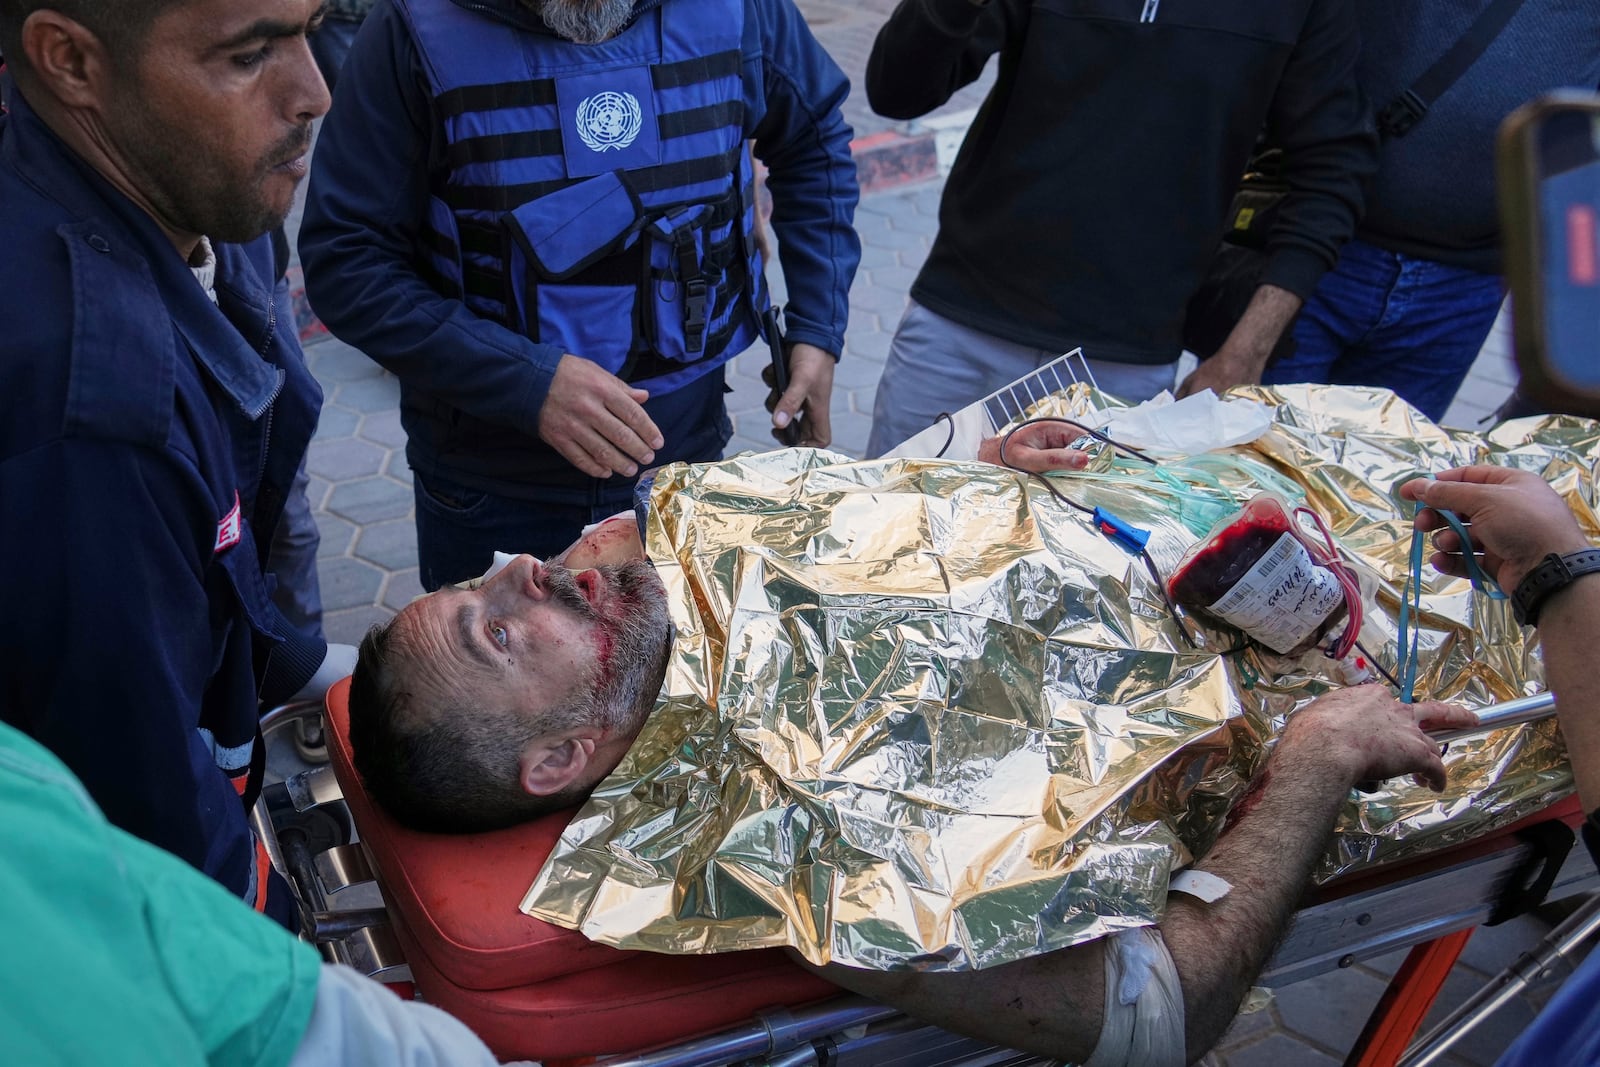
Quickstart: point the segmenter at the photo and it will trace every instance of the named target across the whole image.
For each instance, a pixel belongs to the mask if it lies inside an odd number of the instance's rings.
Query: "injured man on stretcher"
[[[401,821],[419,830],[469,832],[503,827],[579,803],[622,759],[655,706],[673,639],[666,598],[630,516],[603,524],[551,562],[519,556],[475,588],[445,589],[416,601],[364,640],[349,697],[351,741],[357,765],[373,797]],[[1470,727],[1476,719],[1465,709],[1438,702],[1401,703],[1379,685],[1330,691],[1295,713],[1215,845],[1194,867],[1232,888],[1211,900],[1174,892],[1160,924],[981,970],[946,973],[871,971],[832,964],[819,969],[831,981],[951,1030],[1033,1053],[1086,1064],[1170,1064],[1197,1060],[1219,1040],[1289,920],[1345,798],[1357,783],[1414,774],[1437,790],[1444,785],[1445,767],[1425,729]],[[1055,456],[1044,466],[1080,466],[1076,459]]]

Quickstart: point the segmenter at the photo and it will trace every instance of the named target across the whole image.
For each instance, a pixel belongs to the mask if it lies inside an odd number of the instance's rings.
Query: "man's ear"
[[[581,732],[549,735],[535,739],[524,748],[520,761],[520,782],[524,791],[533,796],[552,796],[579,785],[591,766],[598,741],[598,732]]]
[[[31,79],[41,85],[64,105],[75,108],[99,107],[110,88],[110,59],[101,40],[84,25],[54,10],[46,8],[34,11],[25,20],[22,29],[21,42]]]

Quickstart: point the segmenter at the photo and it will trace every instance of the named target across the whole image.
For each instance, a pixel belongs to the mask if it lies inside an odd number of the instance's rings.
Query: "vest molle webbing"
[[[555,36],[526,31],[443,0],[399,0],[427,73],[445,140],[419,259],[422,271],[440,292],[458,296],[475,312],[663,394],[690,382],[754,343],[767,297],[753,231],[753,175],[745,140],[741,45],[745,0],[670,0],[645,12],[617,37],[598,45],[575,45]]]

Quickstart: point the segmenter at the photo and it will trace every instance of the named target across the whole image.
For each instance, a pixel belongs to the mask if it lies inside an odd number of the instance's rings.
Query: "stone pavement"
[[[311,495],[322,537],[319,565],[329,640],[356,643],[369,626],[388,617],[421,591],[417,576],[411,474],[405,462],[395,380],[358,352],[330,337],[308,344],[307,361],[325,389],[326,404],[309,460]],[[857,220],[864,247],[862,267],[852,292],[846,352],[837,369],[833,415],[834,447],[853,456],[864,450],[879,373],[907,293],[936,229],[940,184],[935,180],[865,196]],[[1211,1060],[1218,1067],[1287,1067],[1338,1063],[1401,957],[1397,954],[1284,988],[1271,1008],[1238,1021]],[[800,0],[818,34],[858,83],[872,37],[894,0]],[[1478,931],[1446,989],[1439,1012],[1458,1002],[1537,939],[1546,928],[1538,919],[1524,918],[1498,928]],[[731,365],[729,404],[736,430],[730,453],[771,447],[760,372],[766,353],[757,350],[740,357]],[[1515,376],[1502,330],[1487,348],[1444,422],[1470,427],[1505,399]],[[1549,994],[1550,985],[1503,1008],[1451,1064],[1490,1064]],[[858,96],[849,107],[860,140],[876,137],[911,139],[921,136],[913,124],[894,124],[870,115]],[[975,105],[984,82],[952,101],[947,111]]]

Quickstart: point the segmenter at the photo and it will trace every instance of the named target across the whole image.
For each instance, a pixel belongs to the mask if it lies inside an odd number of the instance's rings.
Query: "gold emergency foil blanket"
[[[1287,715],[1332,683],[1326,660],[1231,653],[1237,634],[1197,630],[1201,648],[1189,649],[1144,568],[1034,480],[986,464],[907,460],[851,462],[822,452],[788,451],[663,470],[655,485],[646,544],[665,584],[678,633],[661,700],[633,749],[574,820],[522,904],[526,912],[620,947],[692,954],[790,944],[811,960],[867,967],[988,967],[1159,919],[1171,870],[1208,845]],[[1405,475],[1490,457],[1544,473],[1575,503],[1594,534],[1596,426],[1577,419],[1526,420],[1485,436],[1441,431],[1384,392],[1304,387],[1244,392],[1274,408],[1274,430],[1203,469],[1174,461],[1164,472],[1209,482],[1193,495],[1101,456],[1087,472],[1052,479],[1063,493],[1152,531],[1150,552],[1166,575],[1193,542],[1205,494],[1241,502],[1261,486],[1304,494],[1353,555],[1377,605],[1362,629],[1362,645],[1392,665],[1399,590],[1409,564],[1410,512],[1391,492]],[[1348,802],[1320,877],[1452,843],[1540,808],[1572,787],[1558,733],[1545,723],[1455,743],[1446,757],[1453,784],[1443,797],[1400,781]],[[1425,589],[1419,693],[1483,705],[1537,690],[1538,668],[1505,607],[1431,571]],[[1052,402],[1080,415],[1101,399],[1078,388]]]

